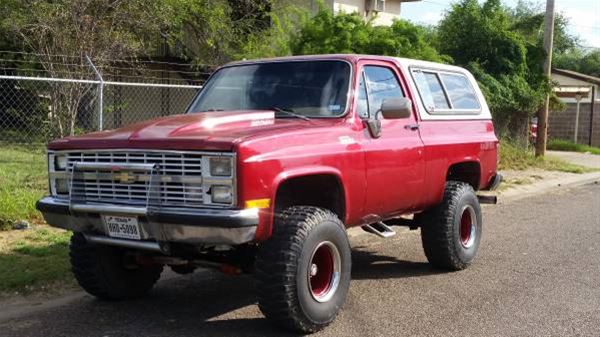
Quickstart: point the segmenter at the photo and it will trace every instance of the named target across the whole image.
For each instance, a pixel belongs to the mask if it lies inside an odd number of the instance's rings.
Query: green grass
[[[44,226],[37,226],[29,230],[0,232],[0,294],[28,293],[33,291],[44,290],[55,287],[63,287],[74,283],[68,259],[68,244],[72,233]]]
[[[586,168],[578,165],[572,164],[556,158],[537,158],[532,151],[526,150],[514,145],[509,141],[502,141],[500,147],[500,161],[499,170],[522,170],[530,168],[536,168],[545,170],[566,172],[573,173],[583,173],[593,171],[593,169]]]
[[[45,150],[39,147],[25,148],[0,143],[0,294],[11,293],[25,293],[73,284],[73,279],[69,269],[68,254],[68,244],[71,234],[65,231],[56,229],[43,225],[43,220],[35,207],[35,202],[47,192],[47,174]],[[26,220],[34,224],[33,228],[26,230],[9,230],[16,221]]]
[[[39,223],[41,220],[40,214],[35,209],[35,202],[46,193],[48,184],[47,179],[46,157],[45,151],[39,148],[26,148],[7,145],[0,143],[0,230],[4,230],[8,229],[16,222],[20,220],[26,220]]]
[[[584,153],[588,152],[592,154],[600,155],[600,148],[581,144],[577,144],[571,141],[558,139],[551,139],[546,147],[550,150],[563,151],[579,152]]]

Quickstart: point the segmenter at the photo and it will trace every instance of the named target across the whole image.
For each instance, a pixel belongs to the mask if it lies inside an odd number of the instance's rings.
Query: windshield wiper
[[[290,116],[302,119],[308,121],[311,119],[303,115],[295,113],[293,110],[288,108],[286,109],[275,106],[274,106],[270,108],[276,112],[283,113],[289,116]]]

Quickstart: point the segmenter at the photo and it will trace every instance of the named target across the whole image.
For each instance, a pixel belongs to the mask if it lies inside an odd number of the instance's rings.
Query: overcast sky
[[[570,32],[580,37],[582,45],[589,47],[593,47],[600,48],[600,0],[556,0],[557,11],[566,15],[570,20]],[[417,23],[431,24],[435,24],[441,19],[452,3],[456,2],[456,0],[424,0],[422,1],[402,4],[402,10],[401,17]],[[515,0],[503,0],[503,3],[509,6],[514,6],[519,1]],[[544,10],[546,1],[542,0],[533,0],[532,3],[540,4]]]

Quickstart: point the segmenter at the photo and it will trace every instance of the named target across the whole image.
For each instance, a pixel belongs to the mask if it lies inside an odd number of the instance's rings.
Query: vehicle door
[[[408,118],[398,119],[385,119],[380,112],[381,104],[387,99],[406,97],[408,88],[396,65],[390,62],[380,62],[371,61],[359,63],[358,100],[356,107],[358,116],[365,121],[375,118],[381,119],[381,133],[379,137],[373,137],[366,128],[362,144],[365,152],[366,166],[366,197],[365,206],[366,214],[376,215],[384,218],[412,210],[419,205],[424,195],[424,153],[413,103],[413,112]]]

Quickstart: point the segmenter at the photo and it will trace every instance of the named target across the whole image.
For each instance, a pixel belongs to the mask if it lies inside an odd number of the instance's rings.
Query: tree
[[[30,0],[4,0],[5,4],[10,10],[1,20],[3,29],[12,33],[14,37],[13,43],[20,43],[20,49],[35,52],[35,59],[48,76],[60,78],[89,79],[91,70],[86,60],[86,56],[93,58],[97,68],[107,64],[113,59],[128,58],[148,52],[156,46],[163,21],[155,15],[164,11],[160,2],[149,0],[112,1],[96,0],[60,0],[52,1]],[[82,104],[92,105],[94,100],[86,102],[90,86],[82,83],[56,83],[48,85],[50,100],[50,121],[56,127],[58,136],[73,135],[76,130],[76,122]]]
[[[456,64],[466,66],[473,62],[478,63],[484,71],[492,75],[513,74],[524,74],[526,70],[527,49],[523,37],[510,29],[510,18],[507,12],[501,5],[499,0],[489,0],[480,5],[477,0],[463,0],[453,6],[440,23],[438,30],[439,39],[445,43],[440,44],[440,51],[453,57]]]
[[[543,46],[543,30],[545,11],[542,3],[532,3],[527,1],[519,0],[514,9],[510,10],[509,15],[511,16],[512,28],[524,37],[529,43],[540,46]],[[568,32],[569,19],[561,13],[556,13],[554,32],[553,54],[559,55],[577,47],[579,43],[579,39]]]
[[[261,57],[285,55],[289,53],[289,38],[292,31],[296,29],[295,22],[305,14],[290,0],[163,0],[168,10],[166,22],[170,23],[165,31],[172,44],[184,45],[188,52],[184,55],[199,64],[221,64],[236,59],[251,57]]]
[[[575,71],[592,76],[600,77],[600,49],[591,50],[587,52],[579,48],[574,48],[564,53],[557,55],[555,59],[555,68],[560,68]]]
[[[366,21],[356,13],[341,13],[335,14],[329,10],[321,8],[315,16],[305,21],[293,38],[291,47],[292,53],[301,55],[314,54],[349,53],[383,55],[408,57],[440,62],[449,62],[449,58],[438,53],[431,43],[432,36],[428,30],[404,20],[396,20],[391,27],[375,26],[370,21]]]

